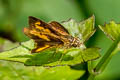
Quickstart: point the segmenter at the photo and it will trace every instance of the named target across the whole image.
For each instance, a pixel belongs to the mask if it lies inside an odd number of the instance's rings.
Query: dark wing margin
[[[36,26],[40,26],[51,30],[53,32],[58,35],[69,35],[68,31],[59,23],[55,21],[53,21],[48,24],[41,20],[31,16],[29,16],[29,27],[31,28],[35,28]]]
[[[29,20],[28,24],[29,22],[29,27],[33,27],[37,21],[38,21],[40,20],[34,17],[30,16],[29,15]]]
[[[69,35],[68,31],[59,23],[55,21],[53,21],[48,24],[51,25],[52,30],[54,30],[56,34],[61,35]]]
[[[47,28],[48,26],[48,24],[41,20],[37,18],[30,16],[29,17],[29,27],[34,28],[37,26],[35,25],[41,26]],[[39,24],[36,24],[37,23]]]

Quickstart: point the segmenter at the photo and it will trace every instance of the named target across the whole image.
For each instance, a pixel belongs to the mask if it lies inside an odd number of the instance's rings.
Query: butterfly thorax
[[[79,38],[77,37],[75,37],[69,35],[62,37],[61,41],[62,39],[63,42],[65,47],[69,48],[72,47],[80,47],[81,43]]]

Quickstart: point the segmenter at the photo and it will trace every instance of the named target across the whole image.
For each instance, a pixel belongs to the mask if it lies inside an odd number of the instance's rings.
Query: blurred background
[[[94,35],[94,36],[90,38],[87,44],[87,47],[95,46],[96,47],[100,47],[101,49],[101,55],[103,55],[104,51],[105,53],[112,43],[112,41],[107,38],[98,28],[98,25],[104,25],[104,23],[107,23],[112,20],[116,21],[118,24],[120,21],[120,0],[0,0],[0,38],[4,38],[9,40],[13,42],[20,42],[30,40],[24,35],[23,30],[23,28],[28,26],[28,16],[33,16],[41,19],[47,22],[52,21],[54,20],[59,22],[67,20],[70,18],[72,18],[78,21],[81,21],[88,18],[94,14],[96,19],[95,19],[97,31]],[[120,63],[119,65],[120,59],[120,54],[116,54],[111,60],[107,67],[103,73],[96,77],[96,80],[120,80]],[[1,68],[0,68],[1,70],[3,69]],[[0,75],[1,77],[1,72]]]

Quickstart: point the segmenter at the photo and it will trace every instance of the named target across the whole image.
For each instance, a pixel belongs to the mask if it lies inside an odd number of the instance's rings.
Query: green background
[[[113,20],[117,22],[118,24],[120,21],[120,8],[119,10],[120,4],[120,0],[0,0],[0,37],[6,38],[15,42],[18,41],[20,42],[29,40],[23,33],[23,28],[28,26],[28,16],[33,16],[41,19],[47,22],[52,21],[54,20],[59,22],[67,20],[70,18],[72,18],[78,21],[80,21],[88,18],[94,14],[96,19],[96,26],[98,29],[98,25],[104,25],[105,21],[107,23],[111,20]],[[120,58],[120,54],[116,54],[111,60],[104,72],[95,78],[98,80],[119,80],[120,78],[120,63],[119,65]],[[88,47],[94,46],[102,48],[101,49],[101,55],[103,55],[104,51],[105,53],[112,43],[112,41],[107,38],[104,34],[104,33],[97,29],[97,31],[92,38],[90,38],[87,44]],[[0,64],[2,64],[1,62]],[[2,69],[1,67],[0,69]]]

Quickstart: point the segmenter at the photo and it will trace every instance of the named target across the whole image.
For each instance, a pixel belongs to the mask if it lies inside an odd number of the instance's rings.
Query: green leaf
[[[8,50],[12,48],[14,48],[18,46],[18,43],[14,43],[10,41],[3,38],[0,38],[0,51],[3,51]]]
[[[20,63],[17,63],[13,62],[15,63],[8,61],[0,61],[0,64],[2,64],[0,67],[0,73],[3,73],[0,75],[0,79],[3,80],[5,79],[10,80],[60,80],[64,79],[67,80],[75,80],[81,77],[85,72],[84,70],[76,70],[72,69],[68,66],[59,66],[50,68],[40,67],[36,66],[38,67],[33,66],[29,66],[28,68],[28,66],[24,66],[24,65]]]
[[[120,24],[116,24],[114,21],[110,21],[110,23],[109,24],[105,24],[104,26],[99,25],[99,27],[110,39],[114,40],[118,38],[120,34]]]
[[[86,63],[86,61],[95,59],[101,56],[99,54],[99,49],[97,48],[90,48],[82,50],[80,49],[75,48],[71,48],[66,51],[66,53],[62,53],[64,52],[59,49],[56,54],[56,50],[54,49],[52,49],[48,50],[50,49],[41,52],[37,54],[31,54],[29,50],[30,49],[32,49],[34,46],[34,42],[35,41],[32,40],[22,43],[22,45],[14,49],[0,53],[0,59],[3,60],[8,60],[21,62],[25,64],[26,65],[32,65],[47,66],[65,65],[73,65],[81,63],[85,61]],[[29,48],[29,49],[25,48],[24,45],[25,46]],[[61,56],[64,55],[63,57]],[[24,46],[22,46],[23,44]]]
[[[119,46],[120,42],[120,24],[117,24],[113,21],[112,21],[108,24],[103,25],[105,26],[100,26],[99,24],[99,28],[111,39],[115,41],[113,43],[104,55],[100,60],[94,69],[95,69],[95,71],[92,75],[91,73],[88,79],[89,80],[94,80],[95,76],[99,74],[95,74],[98,73],[102,73],[107,66],[110,61],[115,54],[118,53],[119,49],[120,51],[120,44]]]
[[[12,58],[15,56],[20,56],[18,55],[23,56],[27,55],[28,57],[32,56],[30,53],[30,51],[22,46],[19,46],[13,49],[8,50],[0,53],[0,59],[3,60],[8,60],[22,62],[24,62],[28,59],[26,57],[20,58]],[[34,46],[34,42],[31,40],[23,44],[26,44],[26,45],[28,48],[32,48],[32,46],[33,48],[32,43]],[[30,42],[31,44],[32,45],[29,45]],[[28,43],[28,44],[27,44],[27,43]]]
[[[64,21],[62,24],[69,32],[72,36],[77,37],[79,37],[80,38],[82,42],[86,41],[94,34],[95,30],[94,24],[95,20],[95,17],[93,16],[89,18],[88,19],[81,22],[77,22],[73,19],[67,20],[69,21]]]
[[[52,68],[49,70],[43,70],[45,71],[41,73],[43,74],[40,74],[39,78],[40,76],[40,80],[76,80],[82,76],[84,76],[82,75],[86,72],[83,70],[73,70],[69,68],[71,67],[66,66],[62,67],[64,66],[60,67],[56,67]],[[46,78],[46,76],[47,76],[47,77]]]
[[[104,26],[99,25],[99,27],[107,36],[109,38],[112,40],[118,40],[116,39],[120,38],[120,24],[115,23],[114,21],[110,21],[110,23],[109,24],[105,24]],[[117,48],[120,50],[120,41]]]

